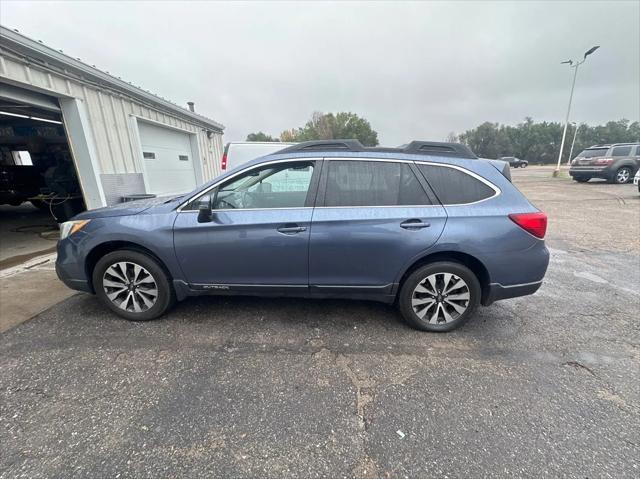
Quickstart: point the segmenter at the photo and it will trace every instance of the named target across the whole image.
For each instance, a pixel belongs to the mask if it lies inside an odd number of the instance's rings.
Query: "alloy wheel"
[[[102,283],[107,298],[114,304],[121,309],[130,312],[140,313],[149,310],[156,302],[158,298],[158,287],[155,278],[148,270],[136,263],[128,261],[114,263],[105,270]]]
[[[428,276],[418,283],[412,294],[411,303],[414,312],[421,320],[425,320],[430,324],[445,324],[457,320],[467,309],[470,302],[470,291],[466,282],[460,277],[451,273],[436,273]]]
[[[631,174],[629,169],[627,168],[621,168],[616,174],[616,182],[621,184],[623,183],[627,183],[629,180]]]

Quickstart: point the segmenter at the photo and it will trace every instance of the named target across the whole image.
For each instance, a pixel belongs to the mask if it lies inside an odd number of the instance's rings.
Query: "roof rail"
[[[449,156],[473,159],[477,159],[477,157],[467,146],[460,143],[440,142],[416,141],[412,141],[402,150],[406,153],[415,154],[424,154],[436,156]]]
[[[304,152],[307,151],[365,151],[365,148],[358,140],[350,139],[344,140],[317,140],[304,142],[296,144],[279,151],[279,153]]]
[[[465,145],[458,143],[432,142],[424,141],[413,141],[407,145],[396,148],[372,147],[365,147],[358,140],[352,139],[336,139],[334,140],[323,140],[309,141],[296,144],[279,151],[277,153],[310,152],[345,151],[352,152],[380,152],[413,154],[433,156],[442,156],[462,158],[477,159],[477,156]]]

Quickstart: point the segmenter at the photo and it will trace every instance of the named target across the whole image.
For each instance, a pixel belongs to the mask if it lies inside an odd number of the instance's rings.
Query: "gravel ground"
[[[447,334],[419,333],[405,326],[394,309],[377,303],[217,297],[191,299],[178,305],[165,319],[145,324],[128,323],[109,314],[89,295],[78,294],[0,337],[0,477],[356,477],[360,478],[521,476],[534,477],[638,477],[640,473],[640,242],[640,197],[633,185],[576,184],[566,179],[550,179],[550,168],[530,168],[513,172],[515,184],[550,217],[548,241],[553,256],[545,284],[535,296],[500,302],[482,310],[463,329]]]

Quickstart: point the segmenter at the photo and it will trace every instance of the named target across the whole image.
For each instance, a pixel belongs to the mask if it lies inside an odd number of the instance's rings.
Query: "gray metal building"
[[[187,191],[220,173],[223,125],[196,113],[192,108],[184,108],[8,28],[0,27],[0,142],[8,153],[11,148],[27,148],[31,144],[38,144],[37,151],[46,151],[53,138],[46,138],[47,125],[63,125],[64,131],[62,142],[66,141],[87,209],[118,203],[124,195],[143,194],[169,195]],[[28,122],[34,122],[35,127],[28,129]],[[24,138],[19,135],[30,135],[35,138]],[[19,131],[10,139],[11,131]]]

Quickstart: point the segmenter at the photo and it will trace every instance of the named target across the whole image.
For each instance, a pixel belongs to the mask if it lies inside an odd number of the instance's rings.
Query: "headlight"
[[[91,220],[76,220],[74,221],[69,221],[65,222],[60,225],[60,239],[62,240],[73,234],[78,231],[85,227]]]

